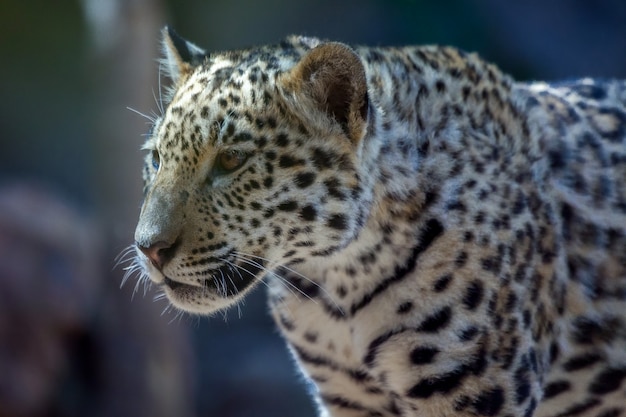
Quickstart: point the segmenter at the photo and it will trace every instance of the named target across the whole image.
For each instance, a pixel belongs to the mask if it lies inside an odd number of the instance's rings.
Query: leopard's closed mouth
[[[248,286],[255,280],[258,273],[262,268],[261,264],[246,265],[246,268],[236,267],[234,265],[226,264],[214,270],[204,271],[205,279],[199,280],[197,284],[180,282],[166,276],[164,277],[163,284],[171,290],[179,292],[182,291],[200,291],[205,292],[211,288],[220,292],[225,292],[225,295],[234,295]]]
[[[187,284],[172,280],[172,279],[166,276],[164,279],[163,284],[165,285],[172,290],[177,290],[183,288],[191,288],[195,287],[195,286]]]

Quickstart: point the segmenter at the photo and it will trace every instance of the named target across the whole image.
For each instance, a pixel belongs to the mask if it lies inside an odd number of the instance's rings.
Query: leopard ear
[[[286,76],[285,85],[297,96],[302,93],[333,123],[340,126],[344,133],[355,143],[363,137],[366,129],[369,106],[365,68],[358,55],[347,45],[339,43],[324,43],[314,48],[307,53]]]
[[[163,42],[162,40],[164,58],[162,60],[167,73],[176,86],[180,81],[188,76],[192,72],[194,68],[202,63],[207,55],[205,51],[197,46],[181,37],[171,28],[167,26],[162,29]]]

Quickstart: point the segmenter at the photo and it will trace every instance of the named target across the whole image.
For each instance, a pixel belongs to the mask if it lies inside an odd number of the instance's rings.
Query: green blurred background
[[[147,121],[126,107],[149,113],[156,110],[159,83],[157,62],[159,29],[166,24],[209,51],[235,48],[277,41],[291,32],[359,44],[449,44],[477,52],[517,78],[551,80],[586,76],[626,78],[626,3],[622,0],[433,1],[403,0],[275,0],[263,1],[85,0],[81,1],[1,0],[0,13],[0,416],[134,416],[307,417],[315,414],[306,383],[298,375],[287,350],[266,313],[263,289],[249,298],[241,312],[207,319],[182,316],[166,309],[165,302],[153,302],[154,292],[140,287],[135,295],[133,278],[120,290],[125,263],[115,268],[116,258],[132,241],[134,226],[141,202],[141,146]]]

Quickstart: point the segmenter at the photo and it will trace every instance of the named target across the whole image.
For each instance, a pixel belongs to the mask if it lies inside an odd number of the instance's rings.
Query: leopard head
[[[188,312],[204,314],[232,305],[277,267],[315,262],[342,249],[355,238],[364,222],[371,202],[371,186],[365,182],[367,168],[360,159],[366,145],[372,110],[369,100],[364,66],[354,51],[344,44],[322,42],[315,39],[291,37],[279,45],[235,52],[209,54],[165,28],[164,33],[164,63],[173,85],[164,113],[156,122],[145,146],[148,151],[144,171],[144,200],[135,234],[138,261],[151,281],[160,286],[173,305]]]

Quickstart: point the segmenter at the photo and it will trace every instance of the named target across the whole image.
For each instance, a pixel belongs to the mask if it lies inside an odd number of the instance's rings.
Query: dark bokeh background
[[[115,259],[132,241],[134,224],[141,202],[141,135],[147,131],[146,120],[125,108],[129,106],[148,114],[156,110],[158,39],[159,28],[170,23],[179,33],[212,51],[275,41],[294,32],[353,43],[380,44],[440,43],[477,51],[519,79],[555,79],[585,76],[626,78],[626,3],[622,0],[499,1],[495,0],[438,1],[396,0],[218,0],[206,1],[144,0],[0,1],[0,416],[130,416],[311,417],[315,413],[304,384],[266,312],[263,289],[256,292],[241,310],[207,319],[175,315],[163,301],[153,302],[154,292],[140,287],[133,298],[135,279],[119,289],[125,263],[115,268]]]

